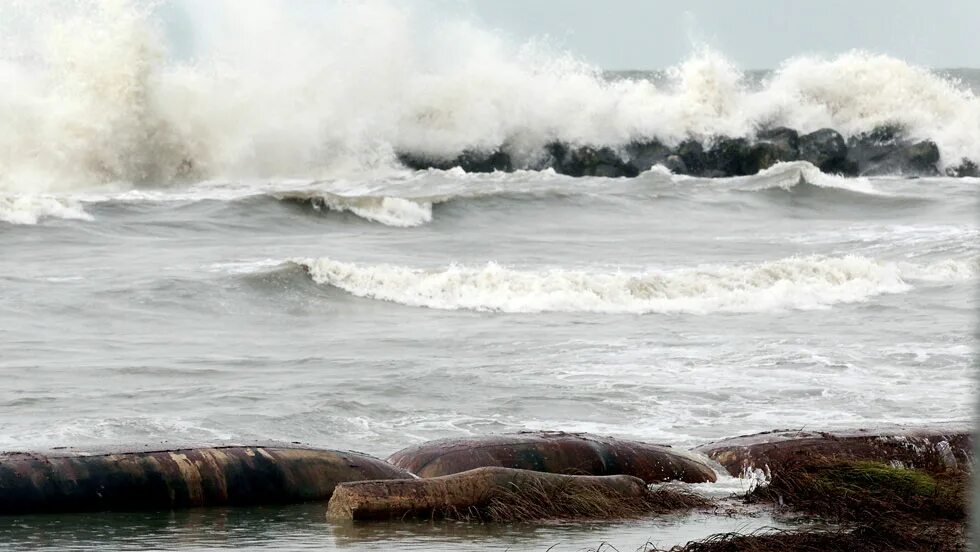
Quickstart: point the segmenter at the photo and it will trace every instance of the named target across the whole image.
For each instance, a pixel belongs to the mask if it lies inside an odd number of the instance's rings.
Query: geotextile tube
[[[823,458],[835,459],[872,460],[912,468],[939,470],[955,468],[970,469],[973,459],[973,442],[970,429],[964,426],[934,426],[913,428],[906,427],[831,431],[827,432],[780,430],[725,439],[697,447],[695,451],[706,455],[721,464],[733,475],[737,476],[750,469],[771,469],[784,464]]]
[[[713,469],[689,453],[666,446],[579,433],[551,432],[526,432],[524,433],[431,441],[396,452],[388,458],[389,462],[410,471],[420,477],[435,477],[457,473],[481,467],[501,467],[573,475],[631,475],[650,483],[677,480],[690,483],[713,482],[717,478]]]
[[[218,447],[92,454],[58,451],[44,454],[25,452],[0,453],[0,514],[19,514],[39,512],[165,510],[190,507],[287,503],[329,499],[338,484],[346,481],[410,478],[411,474],[380,460],[361,453],[285,446],[222,446]]]
[[[329,503],[326,517],[332,520],[383,520],[413,517],[433,518],[449,516],[465,517],[469,514],[479,517],[479,511],[496,500],[517,507],[521,503],[545,497],[560,501],[566,499],[586,501],[601,500],[623,501],[643,499],[648,493],[645,482],[638,478],[624,475],[608,476],[574,476],[495,467],[486,467],[446,476],[422,479],[350,482],[339,485]],[[559,507],[563,504],[539,504],[542,508]]]

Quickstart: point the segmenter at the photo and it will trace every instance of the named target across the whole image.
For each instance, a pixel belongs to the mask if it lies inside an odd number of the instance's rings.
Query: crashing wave
[[[81,204],[74,200],[41,195],[11,195],[9,196],[0,196],[0,221],[12,224],[25,225],[37,224],[42,218],[53,218],[83,220],[92,220],[92,216],[85,212]]]
[[[305,268],[315,283],[331,286],[358,297],[387,301],[409,306],[451,310],[459,309],[513,313],[566,312],[628,313],[636,314],[667,313],[761,312],[790,309],[819,309],[842,303],[864,302],[877,295],[907,292],[915,281],[945,282],[975,278],[978,272],[977,259],[966,261],[949,260],[927,265],[877,260],[855,255],[840,257],[797,257],[749,265],[711,266],[663,271],[633,272],[593,272],[577,270],[519,270],[492,263],[479,267],[457,265],[431,270],[386,264],[363,265],[338,261],[328,258],[293,260]]]
[[[931,139],[940,153],[939,170],[980,156],[980,100],[964,84],[888,56],[854,51],[834,58],[789,59],[757,85],[715,52],[699,52],[658,79],[642,77],[608,79],[597,69],[534,45],[512,46],[495,35],[459,21],[439,23],[394,2],[330,5],[312,17],[301,9],[269,3],[179,3],[164,9],[184,9],[182,34],[199,49],[181,59],[171,55],[165,27],[154,7],[121,0],[83,0],[66,4],[18,3],[3,7],[6,24],[0,44],[0,148],[0,191],[72,191],[110,182],[160,185],[188,180],[282,177],[317,178],[396,166],[398,153],[447,160],[468,152],[493,152],[505,146],[513,166],[528,166],[547,153],[548,144],[563,144],[575,152],[584,145],[617,150],[654,140],[673,149],[689,138],[707,144],[722,136],[754,139],[759,128],[788,127],[807,134],[828,127],[849,138],[892,125],[913,143]],[[268,36],[260,49],[242,36]],[[437,32],[413,32],[423,25],[440,26]]]

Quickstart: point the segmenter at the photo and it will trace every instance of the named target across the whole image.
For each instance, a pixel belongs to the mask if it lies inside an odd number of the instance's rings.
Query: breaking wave
[[[116,182],[131,186],[155,186],[217,178],[274,177],[322,178],[333,174],[397,171],[396,151],[449,156],[467,149],[493,149],[505,144],[518,158],[538,155],[542,145],[555,139],[574,144],[624,145],[632,140],[656,138],[672,144],[688,137],[749,136],[762,125],[785,125],[805,132],[829,126],[849,136],[889,122],[905,126],[912,138],[933,139],[941,149],[943,166],[980,155],[980,101],[966,85],[885,55],[853,51],[834,58],[805,57],[788,60],[757,85],[717,52],[703,51],[665,72],[663,80],[643,77],[608,79],[598,69],[538,42],[516,46],[465,21],[436,21],[391,2],[325,4],[312,14],[292,4],[252,1],[141,3],[123,0],[80,0],[73,2],[18,2],[0,6],[0,191],[37,192],[79,190]],[[163,19],[182,19],[181,33],[194,50],[179,56]],[[243,37],[264,36],[261,46]]]
[[[846,178],[842,176],[824,173],[811,163],[804,161],[778,163],[771,167],[751,176],[735,177],[727,179],[735,183],[744,184],[743,189],[754,191],[758,190],[777,189],[789,190],[803,184],[824,188],[834,188],[867,195],[888,195],[873,187],[869,179],[864,177]]]
[[[762,312],[789,309],[819,309],[842,303],[863,302],[874,296],[909,291],[915,281],[944,282],[976,278],[978,271],[977,259],[966,261],[949,260],[931,264],[884,261],[853,255],[841,257],[797,257],[756,264],[732,266],[712,266],[664,271],[634,272],[595,272],[556,269],[529,271],[509,268],[493,263],[480,267],[453,265],[442,269],[428,270],[387,264],[363,265],[338,261],[327,258],[293,260],[305,269],[316,283],[331,286],[358,297],[387,301],[409,306],[451,310],[491,311],[512,313],[567,312],[628,313],[636,314],[667,313]]]
[[[92,216],[87,213],[79,202],[70,199],[53,197],[42,195],[14,195],[10,196],[0,196],[0,221],[12,224],[27,225],[37,224],[42,218],[54,218],[84,220],[92,220]]]
[[[760,192],[778,191],[804,195],[812,189],[826,190],[827,194],[813,199],[820,204],[833,200],[854,201],[857,195],[877,201],[885,197],[897,202],[911,200],[876,188],[868,178],[847,178],[823,173],[805,160],[778,164],[753,176],[710,179],[671,174],[658,165],[644,174],[631,186],[625,186],[599,178],[582,179],[570,187],[568,177],[549,171],[521,171],[513,173],[469,174],[458,168],[445,171],[430,169],[423,176],[430,181],[442,180],[449,186],[434,186],[436,193],[398,194],[406,179],[394,179],[386,182],[382,193],[355,191],[339,192],[350,183],[292,183],[288,181],[276,184],[209,183],[169,190],[129,190],[118,192],[39,194],[20,193],[0,194],[0,221],[16,224],[34,224],[45,218],[93,220],[84,209],[84,204],[118,204],[148,202],[187,202],[212,201],[243,202],[253,209],[255,198],[271,198],[277,201],[305,205],[318,212],[349,213],[365,220],[393,227],[407,228],[421,226],[432,222],[436,205],[489,199],[522,201],[585,198],[592,203],[619,198],[638,201],[677,196],[676,184],[700,183],[706,190]]]
[[[346,196],[324,192],[298,192],[292,193],[273,194],[276,199],[309,203],[317,211],[326,210],[336,212],[349,212],[363,219],[395,227],[411,227],[420,226],[432,221],[432,201],[427,201],[385,196]]]

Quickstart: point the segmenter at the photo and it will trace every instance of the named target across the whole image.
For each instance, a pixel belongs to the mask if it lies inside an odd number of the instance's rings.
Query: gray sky
[[[980,0],[736,0],[388,0],[394,5],[411,5],[416,16],[433,22],[460,19],[474,21],[478,27],[503,33],[512,43],[521,44],[533,38],[548,37],[549,42],[605,69],[661,69],[680,63],[703,44],[717,50],[742,69],[774,68],[789,57],[805,54],[834,55],[854,49],[889,54],[915,64],[938,68],[980,67]],[[247,10],[250,3],[233,1],[165,0],[163,12],[179,55],[187,55],[194,40],[186,32],[188,14]],[[269,5],[307,15],[313,21],[329,15],[329,5],[349,0],[268,0]]]
[[[788,57],[800,54],[833,54],[856,48],[893,55],[914,63],[934,67],[980,67],[980,0],[828,0],[806,1],[776,0],[602,0],[465,0],[461,2],[433,1],[433,5],[479,20],[483,27],[499,29],[520,42],[545,33],[563,47],[606,69],[655,69],[674,65],[689,55],[695,42],[703,43],[721,52],[743,69],[772,68]]]

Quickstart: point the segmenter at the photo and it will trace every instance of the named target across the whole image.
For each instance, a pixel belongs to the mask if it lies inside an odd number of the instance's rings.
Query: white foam
[[[193,443],[227,441],[237,436],[223,430],[206,427],[197,421],[192,421],[176,416],[167,417],[157,416],[130,416],[109,418],[85,417],[61,420],[47,425],[40,432],[36,427],[14,428],[0,436],[0,450],[12,451],[44,449],[50,447],[63,447],[67,443],[83,443],[87,446],[117,445],[121,442],[146,442]]]
[[[14,195],[0,196],[0,221],[13,224],[30,225],[37,224],[40,219],[49,217],[66,219],[87,220],[93,220],[91,215],[85,212],[81,205],[77,201],[67,198],[61,198],[44,195],[26,195],[16,194]]]
[[[670,488],[691,492],[712,499],[721,499],[737,497],[743,497],[761,486],[769,485],[770,479],[765,471],[757,469],[750,470],[746,469],[737,477],[731,476],[725,468],[716,461],[701,453],[693,451],[675,450],[676,454],[689,457],[710,467],[715,473],[716,478],[715,482],[691,483],[676,481],[650,484],[649,487],[653,489]]]
[[[262,260],[242,261],[236,261],[213,263],[203,268],[209,272],[214,272],[237,275],[240,274],[251,274],[268,270],[274,268],[283,266],[283,261],[272,259],[260,259]]]
[[[791,309],[819,309],[842,303],[862,302],[880,294],[905,292],[911,289],[914,281],[954,281],[976,277],[977,260],[963,261],[950,260],[927,265],[879,260],[852,255],[841,257],[795,257],[756,264],[700,267],[665,271],[633,272],[591,272],[575,270],[519,270],[490,263],[481,267],[454,265],[441,269],[429,270],[386,264],[362,265],[337,261],[327,258],[293,260],[305,267],[317,283],[333,286],[355,296],[426,308],[529,313],[550,311],[616,313],[670,313],[755,312]]]
[[[652,489],[669,488],[692,492],[710,499],[721,499],[744,496],[750,493],[760,486],[766,486],[770,480],[762,470],[747,471],[739,477],[730,476],[721,466],[714,467],[716,472],[716,481],[709,483],[692,483],[672,482],[650,485]],[[717,464],[712,462],[708,463]]]
[[[899,263],[903,275],[910,280],[917,280],[937,283],[964,281],[974,279],[980,271],[980,258],[974,258],[968,261],[960,261],[948,259],[935,262],[925,265],[907,262]]]
[[[125,0],[80,0],[68,3],[20,2],[0,7],[0,190],[41,192],[86,189],[107,183],[164,185],[189,180],[282,177],[313,178],[391,169],[396,151],[443,155],[507,144],[520,157],[533,155],[548,141],[618,145],[653,136],[672,143],[688,137],[749,136],[762,124],[782,124],[805,132],[828,126],[852,135],[886,122],[905,124],[914,137],[935,139],[947,164],[980,155],[980,101],[964,87],[927,70],[887,56],[856,52],[832,58],[800,58],[787,61],[758,90],[749,85],[741,72],[717,52],[701,51],[671,70],[662,85],[641,79],[605,80],[597,70],[564,53],[551,51],[539,42],[517,46],[463,21],[437,20],[395,2],[330,3],[313,10],[261,1],[171,2],[161,9],[185,13],[180,35],[197,50],[181,59],[167,54],[170,44],[154,9]]]
[[[823,127],[832,127],[847,135],[862,132],[881,124],[897,123],[907,126],[913,137],[936,140],[946,163],[957,163],[964,157],[976,159],[980,152],[980,99],[967,89],[928,70],[889,56],[856,51],[835,58],[803,57],[786,61],[766,84],[759,99],[768,103],[767,112],[780,114],[779,122],[791,127],[807,130]]]

